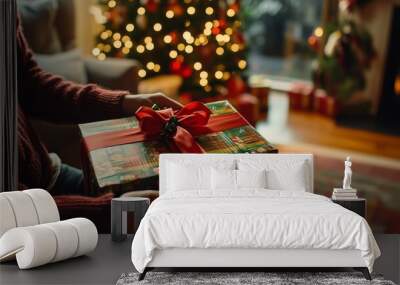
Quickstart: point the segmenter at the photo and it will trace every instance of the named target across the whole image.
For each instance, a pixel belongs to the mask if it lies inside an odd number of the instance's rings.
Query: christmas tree
[[[143,67],[138,72],[139,77],[147,78],[162,74],[179,74],[183,79],[182,91],[190,91],[193,95],[208,96],[217,94],[226,84],[229,79],[235,77],[246,69],[245,50],[245,44],[238,13],[240,8],[239,0],[222,0],[216,1],[206,0],[103,0],[98,2],[102,12],[101,22],[102,28],[96,38],[97,44],[93,51],[93,55],[102,60],[108,57],[121,57],[132,58],[140,61]]]

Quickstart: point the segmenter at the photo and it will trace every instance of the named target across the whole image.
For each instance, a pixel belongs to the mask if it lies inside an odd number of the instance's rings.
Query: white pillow
[[[235,160],[196,161],[182,160],[177,160],[173,161],[169,161],[166,166],[168,175],[167,180],[167,191],[174,191],[197,190],[211,190],[211,168],[220,169],[235,169],[236,164]]]
[[[308,185],[306,176],[304,174],[304,165],[299,165],[289,171],[283,171],[274,169],[267,171],[267,188],[273,190],[282,190],[297,191],[301,191],[306,192],[307,186]]]
[[[211,188],[214,190],[222,189],[229,190],[236,190],[237,186],[236,177],[236,170],[222,169],[211,168]]]
[[[309,169],[307,161],[294,159],[292,160],[282,160],[276,159],[260,160],[240,159],[238,162],[238,170],[257,170],[264,169],[266,170],[267,182],[266,188],[273,190],[305,191],[307,190],[310,183],[309,178]]]
[[[212,189],[215,190],[221,189],[228,190],[237,190],[243,188],[266,188],[266,170],[255,171],[239,170],[234,170],[218,169],[212,168],[211,173],[211,177]]]
[[[240,188],[267,188],[267,172],[264,168],[263,170],[236,170],[236,175],[237,187]]]
[[[168,174],[169,172],[168,181],[168,189],[171,191],[182,191],[194,189],[210,189],[210,180],[207,176],[209,177],[210,167],[187,166],[174,163],[170,163],[168,167]]]

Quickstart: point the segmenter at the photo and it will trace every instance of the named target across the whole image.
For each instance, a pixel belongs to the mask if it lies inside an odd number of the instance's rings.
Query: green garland
[[[319,54],[313,77],[315,85],[326,90],[330,96],[334,96],[341,101],[346,101],[356,92],[364,89],[366,85],[365,71],[368,70],[375,55],[371,36],[366,30],[358,26],[352,21],[346,21],[339,23],[331,23],[323,28],[323,35],[319,37],[314,34],[309,40],[311,47]]]

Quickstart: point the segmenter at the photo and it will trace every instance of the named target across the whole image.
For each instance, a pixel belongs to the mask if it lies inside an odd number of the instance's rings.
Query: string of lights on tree
[[[121,57],[132,58],[140,61],[143,67],[138,72],[139,77],[146,78],[161,74],[179,74],[183,79],[182,91],[189,90],[203,94],[215,94],[219,87],[224,86],[229,79],[235,74],[240,74],[246,69],[247,63],[245,59],[245,43],[238,14],[240,5],[238,0],[123,0],[99,0],[98,5],[99,9],[93,9],[92,13],[97,21],[101,26],[101,30],[96,38],[97,43],[92,52],[97,59],[103,60],[107,57]]]

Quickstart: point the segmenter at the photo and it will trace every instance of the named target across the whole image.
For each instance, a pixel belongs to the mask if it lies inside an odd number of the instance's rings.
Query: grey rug
[[[392,281],[384,280],[382,276],[372,274],[373,280],[371,281],[366,280],[361,273],[357,272],[148,272],[144,280],[138,281],[138,273],[134,273],[122,274],[116,285],[132,285],[141,284],[139,285],[154,284],[160,285],[167,284],[177,285],[192,284],[211,284],[215,285],[220,284],[222,285],[263,284],[273,285],[278,284],[292,285],[303,284],[325,284],[329,285],[350,284],[368,284],[391,285],[396,285]]]

